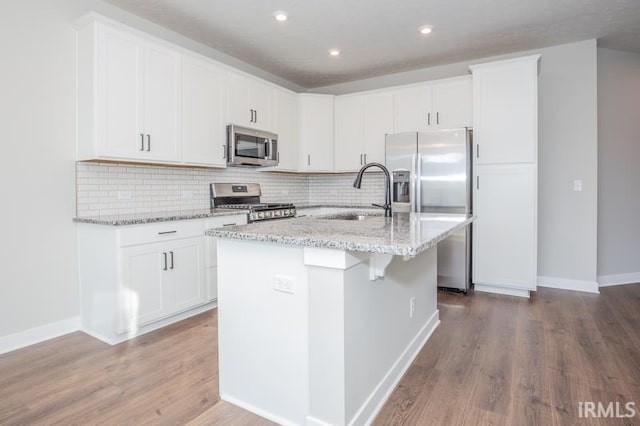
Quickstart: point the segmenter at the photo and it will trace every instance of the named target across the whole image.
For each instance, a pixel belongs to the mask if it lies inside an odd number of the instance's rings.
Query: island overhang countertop
[[[213,237],[266,242],[306,247],[338,249],[353,251],[396,255],[412,257],[430,248],[473,221],[473,216],[464,214],[416,213],[396,213],[390,218],[369,211],[266,221],[236,226],[206,230],[206,234]],[[358,215],[365,216],[360,220],[348,220]]]

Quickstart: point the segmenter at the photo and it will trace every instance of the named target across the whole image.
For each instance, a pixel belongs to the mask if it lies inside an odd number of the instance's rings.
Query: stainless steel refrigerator
[[[472,130],[467,128],[391,134],[386,136],[386,166],[390,171],[392,182],[392,204],[394,212],[421,212],[442,214],[446,219],[446,214],[472,214],[471,181],[471,146]],[[467,227],[438,244],[438,286],[467,292],[470,282],[471,260],[471,228]]]

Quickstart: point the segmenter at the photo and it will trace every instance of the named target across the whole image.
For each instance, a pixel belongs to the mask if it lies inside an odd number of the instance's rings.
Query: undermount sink
[[[334,220],[345,220],[354,221],[352,220],[359,221],[364,220],[368,218],[375,217],[375,215],[354,214],[348,213],[350,214],[344,214],[336,215],[329,217],[327,217],[327,219]]]

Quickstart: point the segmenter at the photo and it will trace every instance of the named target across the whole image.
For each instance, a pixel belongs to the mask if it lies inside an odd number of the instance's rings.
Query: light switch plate
[[[573,191],[579,192],[582,191],[583,183],[583,181],[579,179],[577,179],[573,181]]]

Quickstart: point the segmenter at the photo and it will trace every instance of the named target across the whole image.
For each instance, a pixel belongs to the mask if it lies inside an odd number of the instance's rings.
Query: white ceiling
[[[597,37],[600,46],[640,53],[640,0],[107,0],[108,2],[306,88],[311,88],[420,68],[554,45]],[[288,21],[281,23],[272,18],[275,10],[286,10],[290,16]],[[425,24],[433,25],[434,29],[430,36],[421,36],[417,28]],[[343,52],[338,58],[328,57],[328,49],[338,47]]]

